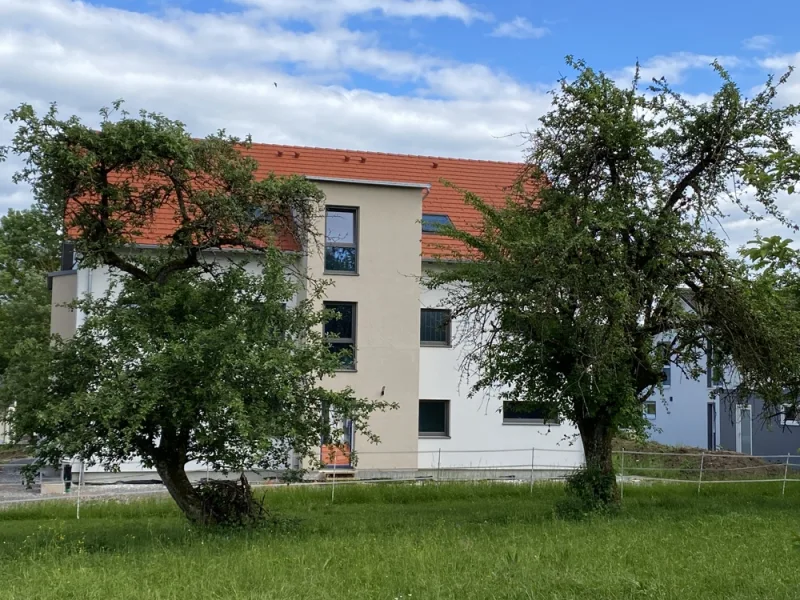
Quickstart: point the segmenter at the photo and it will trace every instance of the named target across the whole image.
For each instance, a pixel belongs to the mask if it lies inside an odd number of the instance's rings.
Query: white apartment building
[[[479,217],[445,181],[473,192],[491,202],[502,203],[522,164],[255,144],[249,152],[260,164],[259,174],[300,174],[317,183],[325,194],[326,210],[318,229],[326,231],[325,251],[298,259],[311,275],[334,281],[325,301],[344,317],[330,325],[340,335],[337,344],[353,347],[354,360],[325,385],[353,388],[358,395],[397,403],[398,409],[372,415],[370,426],[382,441],[376,446],[354,434],[348,443],[358,457],[354,470],[358,472],[400,472],[424,470],[489,470],[527,473],[581,465],[583,454],[577,430],[570,423],[546,424],[539,414],[504,410],[502,402],[490,395],[469,397],[471,382],[462,375],[460,349],[454,342],[460,323],[451,321],[444,292],[427,290],[420,284],[420,276],[455,242],[436,234],[434,224],[449,221],[462,228],[474,227]],[[53,294],[53,332],[69,337],[82,322],[82,315],[70,311],[62,305],[78,295],[104,293],[109,287],[109,272],[103,269],[71,269],[67,266],[51,278]],[[349,470],[349,456],[343,452],[333,459],[321,448],[323,460]],[[150,232],[142,236],[141,245],[159,243]],[[138,470],[139,464],[123,465],[123,470]]]

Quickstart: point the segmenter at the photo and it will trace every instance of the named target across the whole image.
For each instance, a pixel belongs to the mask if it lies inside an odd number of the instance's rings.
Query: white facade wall
[[[418,400],[449,400],[449,437],[419,437],[417,465],[419,469],[454,468],[486,469],[490,468],[529,469],[532,461],[536,469],[579,466],[583,461],[582,445],[576,428],[568,422],[557,426],[529,424],[503,424],[501,400],[486,393],[470,398],[471,381],[461,375],[462,350],[456,344],[452,347],[420,347],[420,371]],[[709,391],[705,376],[696,381],[690,380],[672,365],[671,386],[665,386],[663,395],[657,393],[653,396],[657,403],[656,417],[652,420],[651,439],[665,444],[706,447],[708,436],[707,406],[709,401]],[[109,286],[111,279],[107,268],[78,270],[78,294],[103,295]],[[444,291],[422,289],[420,293],[420,308],[446,308]],[[121,472],[147,472],[135,459],[120,465]],[[207,467],[200,463],[189,463],[188,471],[204,471]],[[382,451],[380,447],[362,446],[364,453],[376,452],[375,460]],[[453,324],[453,340],[459,340],[459,324],[456,320]],[[103,467],[95,466],[87,469],[91,472],[101,472]],[[77,325],[83,324],[84,315],[78,312]],[[717,406],[715,428],[719,431],[719,411]],[[250,263],[246,268],[255,271],[257,263]],[[361,323],[360,327],[369,327],[369,323]]]
[[[488,394],[469,398],[470,381],[462,377],[461,369],[462,351],[457,347],[420,347],[420,381],[419,400],[450,400],[449,436],[440,438],[420,437],[418,467],[426,469],[466,467],[473,468],[511,468],[530,469],[532,460],[536,469],[552,467],[573,467],[583,464],[583,449],[577,430],[570,422],[555,426],[528,424],[503,424],[502,401]],[[421,293],[421,308],[446,308],[444,291],[423,289]],[[457,342],[459,322],[452,323],[452,339]]]
[[[671,384],[663,388],[663,393],[655,392],[653,398],[656,402],[656,417],[649,420],[653,428],[649,437],[659,443],[675,446],[708,447],[708,403],[715,405],[713,431],[719,432],[720,413],[719,408],[719,399],[711,399],[707,378],[704,374],[697,380],[693,380],[684,375],[674,363],[671,367]],[[720,445],[718,432],[716,436],[716,445]]]
[[[103,296],[110,289],[113,277],[107,267],[91,269],[79,269],[77,273],[78,280],[77,285],[78,296],[82,298],[88,295],[99,298]],[[138,459],[122,462],[118,467],[119,473],[156,473],[155,469],[146,469]],[[207,470],[207,464],[191,460],[185,467],[186,472],[202,472]],[[253,274],[258,273],[258,262],[251,261],[244,264],[244,269]],[[102,473],[106,471],[101,465],[85,466],[86,473]],[[79,310],[76,319],[76,327],[81,327],[85,320],[85,314]],[[209,256],[208,260],[227,260],[224,254],[219,254],[215,257]],[[234,260],[240,264],[244,254],[234,256]],[[79,463],[77,462],[72,465],[75,472],[79,470]],[[296,297],[287,304],[291,305],[297,301]]]

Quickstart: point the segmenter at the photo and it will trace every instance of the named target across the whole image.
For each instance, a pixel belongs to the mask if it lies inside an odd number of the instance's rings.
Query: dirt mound
[[[0,444],[0,463],[13,461],[17,459],[25,458],[29,458],[25,446],[11,445]]]
[[[702,465],[703,479],[709,480],[732,479],[783,479],[786,468],[782,460],[777,459],[773,462],[764,459],[730,451],[711,451],[701,448],[686,446],[669,446],[650,441],[643,442],[629,439],[614,439],[613,447],[618,472],[623,468],[621,450],[625,450],[624,467],[624,474],[645,477],[684,479],[698,479]]]

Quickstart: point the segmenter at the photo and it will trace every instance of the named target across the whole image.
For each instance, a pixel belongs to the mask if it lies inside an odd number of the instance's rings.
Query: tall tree
[[[7,119],[18,127],[10,149],[25,161],[15,180],[30,184],[38,200],[52,212],[63,215],[67,235],[74,240],[80,268],[109,267],[116,284],[104,297],[83,299],[76,305],[87,318],[71,340],[55,340],[48,354],[36,355],[8,373],[2,393],[17,401],[12,421],[14,436],[28,435],[41,463],[74,456],[112,468],[135,455],[157,471],[178,506],[191,521],[226,522],[231,506],[213,502],[189,482],[184,466],[191,460],[211,463],[222,471],[285,466],[291,451],[307,457],[322,438],[337,437],[338,426],[326,417],[331,412],[367,434],[367,415],[386,404],[357,398],[351,389],[329,391],[321,380],[334,375],[339,358],[331,353],[320,323],[335,316],[315,309],[325,286],[297,272],[297,254],[315,249],[317,234],[314,226],[324,198],[317,187],[302,177],[256,177],[257,163],[245,154],[249,143],[220,133],[198,140],[191,137],[181,123],[146,111],[133,118],[117,106],[103,112],[99,131],[73,117],[61,120],[54,106],[40,117],[26,104],[11,112]]]
[[[589,470],[597,474],[596,494],[607,502],[615,499],[611,439],[620,428],[642,425],[642,404],[661,386],[664,360],[673,361],[688,377],[697,378],[706,370],[705,349],[713,344],[718,370],[727,362],[737,367],[739,389],[761,394],[769,402],[777,402],[788,386],[798,386],[797,324],[751,280],[746,264],[732,257],[712,226],[731,204],[750,214],[767,214],[786,221],[774,203],[777,193],[791,184],[791,177],[775,176],[774,165],[795,155],[789,137],[798,107],[776,107],[773,102],[781,82],[770,79],[760,93],[747,100],[722,67],[714,65],[722,86],[709,102],[692,103],[661,80],[640,91],[638,78],[626,89],[577,60],[567,59],[576,76],[563,80],[554,94],[552,108],[531,135],[527,169],[505,206],[491,206],[466,190],[464,199],[483,215],[477,232],[444,227],[442,233],[461,242],[463,248],[429,278],[428,285],[448,289],[455,316],[466,321],[467,367],[476,373],[475,391],[496,386],[503,399],[528,402],[575,422],[579,430]]]

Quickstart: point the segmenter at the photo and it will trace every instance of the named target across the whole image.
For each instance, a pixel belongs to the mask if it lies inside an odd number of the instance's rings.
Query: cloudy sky
[[[568,53],[585,59],[593,66],[625,79],[638,59],[647,78],[665,76],[684,92],[701,97],[715,89],[708,63],[718,57],[746,90],[789,64],[800,64],[800,45],[794,31],[800,19],[800,1],[775,0],[758,10],[740,0],[673,0],[661,3],[579,0],[546,3],[521,0],[155,0],[0,0],[0,110],[4,112],[24,101],[42,107],[55,100],[64,114],[78,114],[90,122],[96,121],[97,109],[123,97],[129,110],[147,108],[184,121],[196,136],[224,127],[239,136],[251,132],[255,141],[517,161],[522,157],[521,139],[513,134],[534,127],[549,103],[547,92],[566,71],[563,60]],[[0,212],[30,204],[29,190],[12,185],[9,178],[16,164],[0,165]],[[754,224],[734,216],[725,226],[734,245],[751,237]],[[799,75],[784,92],[781,102],[800,101]],[[0,125],[0,144],[7,143],[12,131],[6,122]],[[772,223],[758,225],[764,233],[786,233]],[[783,198],[780,202],[791,211],[793,198]]]

